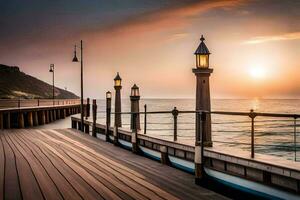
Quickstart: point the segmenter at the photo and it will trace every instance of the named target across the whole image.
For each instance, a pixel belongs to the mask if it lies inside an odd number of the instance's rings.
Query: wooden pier
[[[169,199],[226,199],[226,198],[194,184],[194,176],[189,174],[136,155],[105,142],[82,133],[74,129],[56,130],[22,129],[0,130],[0,200],[5,199]]]
[[[0,129],[22,128],[35,126],[47,124],[74,114],[80,113],[80,102],[77,98],[77,100],[55,100],[57,101],[49,100],[0,100]]]

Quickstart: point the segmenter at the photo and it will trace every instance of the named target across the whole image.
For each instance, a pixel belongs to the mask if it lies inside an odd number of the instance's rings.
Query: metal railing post
[[[172,113],[174,121],[174,133],[173,138],[174,136],[173,140],[176,141],[177,141],[177,123],[178,111],[176,107],[174,107],[174,110],[173,108]]]
[[[93,137],[97,137],[96,130],[96,126],[97,112],[97,106],[96,99],[93,99],[93,103],[92,107],[93,113],[93,120],[92,131],[92,135]]]
[[[254,158],[255,151],[254,147],[255,143],[254,145],[255,134],[254,119],[256,117],[256,113],[255,115],[253,108],[252,110],[251,108],[249,116],[251,119],[251,158]]]
[[[145,103],[144,108],[144,134],[146,134],[147,126],[147,106]]]
[[[297,118],[295,116],[294,119],[294,160],[296,163],[297,159],[297,128],[296,130],[297,124],[297,120],[296,122]]]

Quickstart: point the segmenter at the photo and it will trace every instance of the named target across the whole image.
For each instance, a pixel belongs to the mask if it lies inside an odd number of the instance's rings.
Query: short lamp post
[[[81,57],[80,55],[81,71],[81,102],[80,106],[81,120],[81,124],[80,129],[83,133],[84,129],[84,119],[83,102],[83,43],[81,39],[80,46],[80,53]],[[79,62],[79,61],[76,54],[76,44],[75,46],[74,53],[74,57],[72,61],[73,62]]]
[[[193,68],[192,70],[196,77],[196,111],[206,111],[210,112],[211,110],[210,92],[209,79],[210,76],[213,71],[214,70],[210,68],[209,63],[209,57],[210,53],[207,47],[204,42],[205,38],[204,40],[203,34],[200,39],[201,42],[195,52],[196,60],[196,68]],[[205,121],[205,130],[202,138],[204,146],[212,146],[211,125],[211,115],[207,113]],[[196,114],[196,143],[201,140],[200,139],[200,115]]]
[[[121,82],[122,80],[118,72],[114,80],[115,96],[115,126],[118,127],[122,127],[121,112],[121,87],[122,89]]]
[[[49,72],[52,73],[52,92],[53,106],[54,104],[55,96],[55,92],[54,77],[54,64],[50,64]]]
[[[134,84],[131,89],[131,93],[130,97],[131,103],[131,112],[135,114],[135,116],[134,118],[132,113],[131,117],[131,130],[138,129],[136,130],[140,130],[140,123],[139,106],[139,102],[140,98],[139,89],[136,84]]]
[[[111,103],[112,95],[110,91],[106,92],[106,135],[105,133],[106,137],[106,141],[109,141],[109,130],[111,122],[110,123],[111,117]]]

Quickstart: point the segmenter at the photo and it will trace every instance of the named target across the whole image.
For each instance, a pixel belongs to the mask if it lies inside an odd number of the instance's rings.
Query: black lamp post
[[[52,88],[52,92],[53,104],[54,106],[55,93],[54,78],[54,64],[50,64],[49,72],[52,73],[52,85],[53,83]]]
[[[140,123],[139,106],[139,102],[140,98],[139,89],[136,84],[134,84],[131,89],[131,93],[130,97],[131,103],[131,112],[135,113],[135,117],[134,118],[132,113],[131,117],[131,127],[132,131],[134,129],[140,130]]]
[[[121,78],[118,72],[114,80],[115,85],[114,86],[116,92],[115,95],[116,95],[115,98],[115,125],[116,127],[120,127],[122,126],[121,113],[120,115],[121,109],[121,95],[120,91],[122,87],[121,84],[122,79]]]
[[[84,125],[83,127],[84,122],[83,109],[83,43],[81,39],[80,46],[80,55],[81,55],[80,59],[81,65],[81,103],[80,107],[81,119],[81,124],[80,129],[83,133],[84,129]],[[73,62],[79,62],[79,61],[76,54],[76,44],[75,46],[74,53],[74,57],[72,61]]]

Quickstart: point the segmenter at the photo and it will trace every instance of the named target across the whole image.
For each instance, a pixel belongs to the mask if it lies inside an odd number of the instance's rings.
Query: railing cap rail
[[[252,111],[248,112],[242,112],[216,111],[208,111],[202,110],[188,111],[190,110],[182,111],[178,110],[178,113],[181,114],[204,113],[211,114],[230,115],[234,115],[254,117],[262,116],[269,117],[282,117],[293,118],[295,119],[300,118],[300,114],[278,113],[274,113],[256,112]],[[113,112],[110,114],[172,114],[173,110],[168,110],[170,111],[157,111],[139,112]]]

